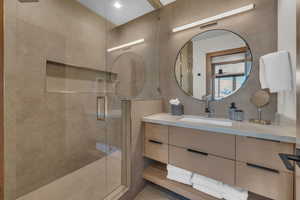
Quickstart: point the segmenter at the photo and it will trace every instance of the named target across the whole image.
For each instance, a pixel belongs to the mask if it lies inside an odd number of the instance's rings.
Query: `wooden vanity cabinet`
[[[148,139],[146,137],[144,147],[144,156],[145,156],[151,159],[158,161],[162,163],[168,164],[168,159],[169,161],[168,154],[168,145],[166,144],[161,143],[154,140]]]
[[[200,174],[204,176],[209,177],[227,184],[234,185],[235,183],[235,162],[232,160],[226,159],[205,153],[197,151],[190,149],[181,148],[170,145],[169,148],[169,162],[171,165],[179,167]]]
[[[280,161],[279,153],[294,154],[294,145],[292,144],[269,140],[248,137],[236,136],[237,141],[236,150],[237,157],[236,168],[236,185],[266,197],[277,200],[293,200],[293,173],[286,168],[281,160]]]
[[[155,140],[163,143],[168,144],[169,138],[169,127],[167,126],[158,125],[156,124],[146,123],[145,126],[145,138],[147,138]]]
[[[235,136],[215,133],[198,130],[183,128],[175,127],[169,127],[169,164],[180,167],[188,170],[214,179],[234,186],[235,182]]]
[[[237,186],[266,197],[271,199],[278,200],[293,200],[293,174],[285,172],[272,169],[266,169],[261,167],[261,166],[248,163],[245,163],[237,161],[236,168],[236,184]]]
[[[294,145],[289,143],[280,142],[249,137],[230,135],[178,127],[157,125],[158,124],[145,123],[144,146],[144,155],[149,158],[166,164],[170,164],[220,181],[227,184],[240,187],[265,197],[276,200],[293,200],[293,173],[286,169],[279,157],[279,153],[294,154]]]
[[[236,155],[235,144],[235,135],[228,135],[210,132],[198,130],[184,128],[174,127],[169,127],[169,144],[172,145],[184,148],[197,150],[208,153],[214,155],[230,159],[235,160]]]
[[[144,142],[144,156],[145,156],[154,160],[167,164],[169,160],[168,155],[169,154],[168,149],[168,142],[169,138],[168,127],[154,124],[146,123],[145,127]]]
[[[278,157],[279,153],[294,154],[294,145],[292,144],[275,141],[255,138],[249,137],[236,136],[236,141],[237,139],[236,146],[237,160],[242,162],[249,163],[257,164],[262,166],[281,171],[290,172],[284,165],[279,156]]]

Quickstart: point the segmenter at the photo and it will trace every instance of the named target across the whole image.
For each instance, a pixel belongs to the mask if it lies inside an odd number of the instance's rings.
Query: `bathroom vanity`
[[[246,40],[238,33],[222,29],[214,29],[204,31],[195,35],[182,46],[176,57],[173,74],[177,84],[182,93],[174,93],[168,97],[179,97],[177,101],[170,101],[171,113],[179,114],[173,110],[175,106],[186,106],[186,113],[191,113],[191,109],[190,98],[202,104],[203,113],[210,118],[198,116],[175,116],[164,113],[143,117],[144,127],[144,156],[156,162],[144,170],[143,178],[193,200],[214,200],[215,198],[197,191],[190,187],[167,179],[165,166],[168,164],[211,178],[229,185],[239,187],[247,190],[251,193],[249,200],[267,199],[282,200],[294,200],[294,192],[294,163],[284,158],[295,155],[296,129],[294,124],[288,125],[274,123],[269,125],[275,114],[277,105],[271,92],[275,93],[281,90],[282,83],[273,80],[268,82],[267,87],[254,87],[260,80],[260,86],[264,85],[264,78],[269,77],[270,73],[257,72],[258,67],[253,67],[258,58],[252,51]],[[212,118],[217,113],[221,116],[227,116],[231,119],[241,122]],[[263,197],[256,198],[251,195],[256,194]],[[285,84],[289,85],[292,81],[286,81]],[[292,67],[286,64],[287,70]],[[281,159],[280,154],[286,162],[284,163]],[[254,77],[259,73],[260,77]]]
[[[293,172],[288,170],[280,159],[279,153],[294,154],[296,137],[296,131],[293,126],[275,125],[267,126],[252,124],[245,122],[234,122],[230,125],[224,126],[205,123],[191,122],[183,121],[181,116],[174,116],[164,113],[148,116],[143,118],[144,126],[144,156],[160,163],[169,164],[206,176],[230,185],[240,187],[257,194],[271,199],[280,200],[293,200]],[[156,163],[152,165],[144,171],[144,178],[152,182],[182,195],[190,199],[201,199],[205,200],[214,198],[199,192],[191,187],[165,179],[166,173],[164,166]]]

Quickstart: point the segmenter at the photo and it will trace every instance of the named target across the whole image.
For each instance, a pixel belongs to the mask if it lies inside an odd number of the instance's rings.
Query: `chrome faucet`
[[[206,95],[202,97],[204,98],[203,99],[205,102],[205,112],[209,118],[213,117],[215,113],[213,108],[211,107],[211,103],[213,100],[213,99],[212,95]]]

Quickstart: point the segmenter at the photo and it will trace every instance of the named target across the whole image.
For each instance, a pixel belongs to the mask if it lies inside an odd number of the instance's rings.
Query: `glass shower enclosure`
[[[70,200],[81,199],[96,200],[103,199],[128,187],[126,137],[122,132],[122,120],[121,99],[116,90],[127,91],[126,83],[120,86],[119,71],[107,65],[107,35],[111,27],[111,23],[101,16],[96,14],[76,0],[51,0],[29,1],[9,0],[6,27],[8,32],[6,38],[7,51],[10,55],[5,73],[6,105],[6,131],[15,137],[9,145],[12,157],[9,161],[11,171],[15,170],[11,183],[8,190],[13,191],[7,199],[30,200]],[[129,93],[136,92],[138,88],[130,89]],[[122,60],[128,62],[126,56]]]

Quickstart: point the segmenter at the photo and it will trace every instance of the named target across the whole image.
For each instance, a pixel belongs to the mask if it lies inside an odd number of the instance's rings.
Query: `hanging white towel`
[[[290,59],[289,52],[285,51],[280,51],[274,53],[268,54],[260,58],[260,70],[259,74],[261,86],[262,90],[263,89],[269,88],[271,93],[273,93],[285,91],[289,91],[292,89],[293,85],[292,67]]]
[[[248,198],[248,191],[245,190],[240,188],[235,187],[225,184],[223,184],[223,198],[226,200],[247,200]]]
[[[195,184],[193,184],[193,188],[199,191],[207,194],[216,198],[221,199],[223,198],[222,190],[218,189],[211,188]]]

